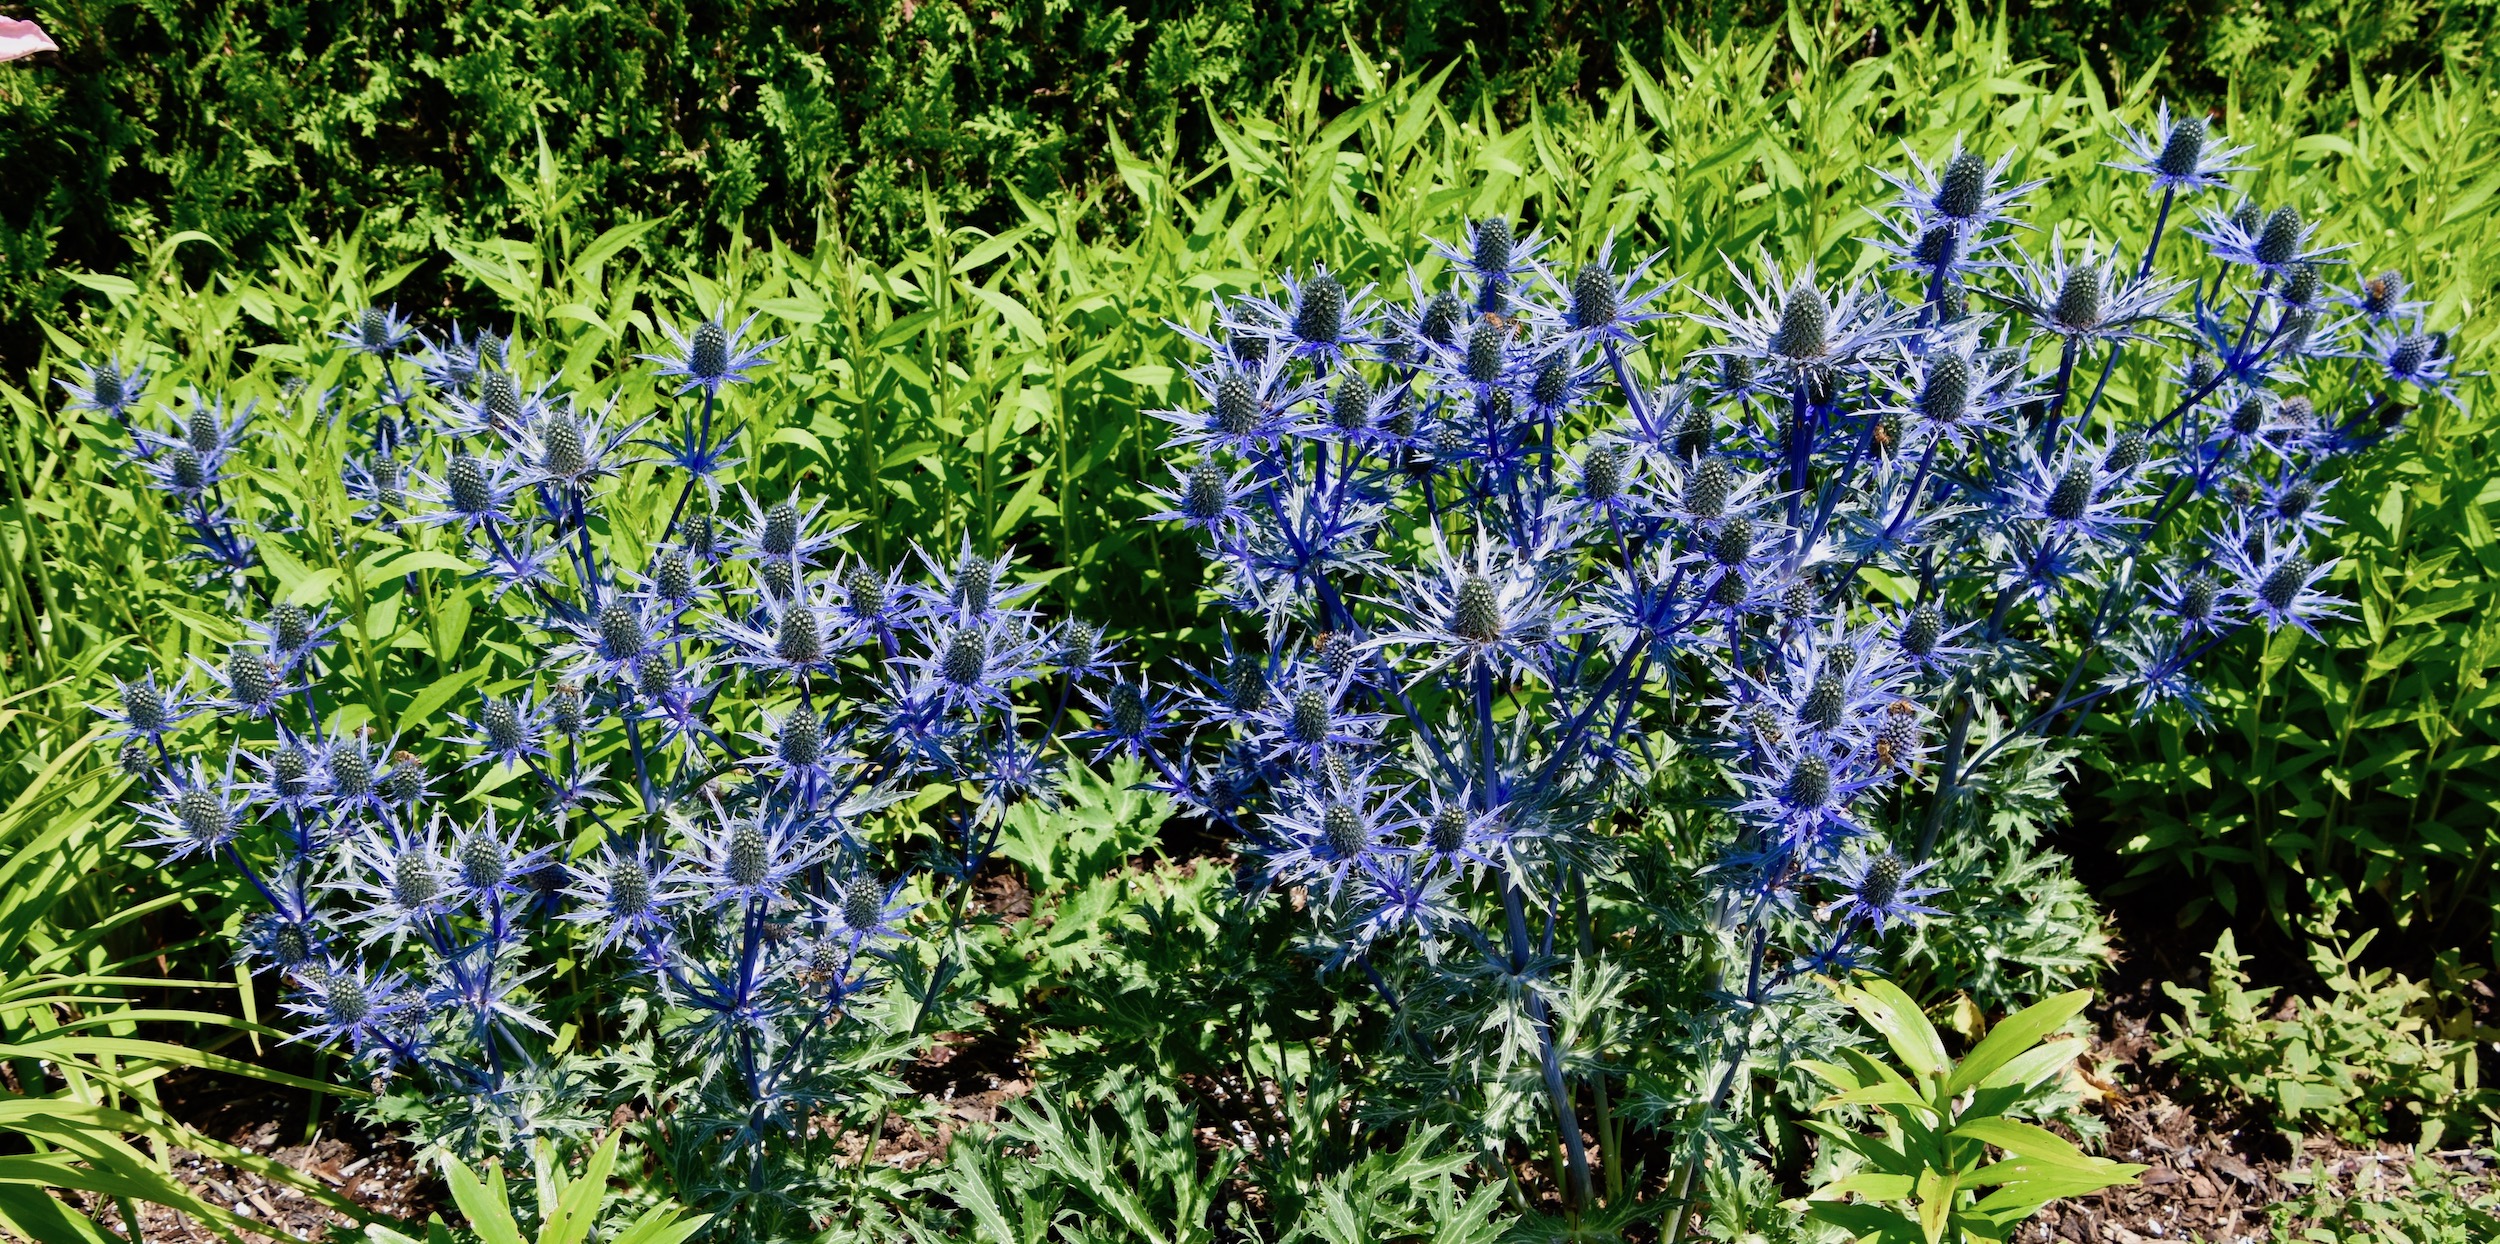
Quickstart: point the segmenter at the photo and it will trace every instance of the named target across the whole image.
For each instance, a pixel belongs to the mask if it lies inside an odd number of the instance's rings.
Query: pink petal
[[[0,63],[46,51],[58,52],[58,45],[32,20],[0,18]]]

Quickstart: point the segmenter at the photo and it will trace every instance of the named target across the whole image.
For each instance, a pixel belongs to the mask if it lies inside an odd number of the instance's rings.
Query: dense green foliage
[[[105,980],[164,950],[183,979],[230,975],[209,941],[241,917],[235,883],[204,870],[148,874],[129,863],[85,710],[144,646],[161,667],[216,653],[229,622],[190,607],[173,526],[119,477],[111,424],[58,418],[67,365],[108,348],[149,366],[158,400],[191,385],[259,402],[305,446],[328,445],[317,398],[359,361],[326,335],[367,302],[398,300],[437,327],[453,308],[504,325],[568,370],[629,375],[664,323],[726,305],[787,339],[746,405],[755,479],[824,497],[888,558],[911,538],[1017,546],[1063,604],[1157,648],[1190,643],[1198,559],[1142,524],[1155,436],[1140,412],[1178,399],[1176,321],[1292,257],[1383,280],[1424,259],[1397,241],[1499,210],[1646,252],[1691,286],[1722,288],[1720,258],[1768,244],[1835,271],[1860,262],[1861,208],[1885,193],[1867,167],[1966,138],[2050,182],[2044,221],[2138,219],[2152,205],[2097,169],[2116,124],[2143,121],[2164,81],[2038,61],[1974,23],[1933,38],[1845,25],[1701,34],[1600,67],[1578,31],[1452,46],[1469,13],[1420,9],[1370,32],[1333,10],[1103,16],[1040,5],[975,16],[951,3],[860,10],[800,37],[780,11],[457,10],[439,20],[316,5],[189,12],[100,4],[39,11],[68,49],[65,65],[0,76],[1,154],[39,171],[0,188],[8,265],[0,318],[44,315],[42,349],[0,388],[9,416],[0,623],[1,822],[0,1031],[13,1044],[60,1023],[215,1047],[254,1028]],[[1179,1160],[1202,1107],[1173,1088],[1222,1075],[1302,1084],[1307,1095],[1250,1120],[1263,1158],[1240,1176],[1312,1236],[1433,1221],[1447,1240],[1483,1238],[1497,1198],[1460,1196],[1449,1175],[1473,1156],[1417,1129],[1400,1150],[1367,1150],[1315,1105],[1347,1092],[1330,1004],[1284,950],[1293,931],[1237,912],[1220,868],[1153,861],[1158,810],[1109,791],[1002,844],[1036,901],[1031,916],[983,931],[983,962],[947,1021],[970,1033],[1007,1012],[1048,1071],[1048,1091],[922,1174],[878,1173],[881,1204],[936,1190],[963,1210],[955,1228],[1013,1240],[1065,1213],[1103,1239],[1144,1216],[1206,1239],[1246,1205]],[[2263,680],[2225,696],[2211,734],[2154,719],[2092,741],[2121,841],[2152,879],[2189,875],[2226,909],[2392,921],[2478,950],[2495,897],[2492,670],[2500,665],[2489,382],[2479,378],[2331,494],[2359,622],[2265,655]],[[2259,26],[2276,34],[2219,121],[2276,178],[2253,187],[2433,291],[2470,367],[2490,357],[2500,125],[2482,81],[2311,77],[2338,19],[2304,9],[2199,26],[2187,80],[2210,92]],[[393,654],[360,688],[372,721],[396,724],[441,707],[461,648],[513,641],[471,628],[482,588],[344,545],[338,479],[281,459],[250,502],[301,518],[277,568],[290,587],[348,608],[352,651]],[[1924,1000],[1968,992],[1989,1015],[2091,981],[2100,942],[2093,905],[2037,837],[2054,801],[2035,790],[1992,825],[2001,843],[1945,858],[1960,910],[1991,937],[1924,931],[1902,966]],[[157,1197],[109,1138],[174,1135],[143,1087],[187,1052],[114,1047],[124,1078],[18,1079],[93,1108],[55,1166],[123,1176],[110,1195]],[[2483,8],[2417,7],[2406,38],[2382,20],[2356,59],[2407,69],[2470,53]],[[1713,1212],[1735,1233],[1780,1194],[1757,1172],[1712,1176]],[[1683,1069],[1593,1025],[1587,1054],[1663,1084]],[[1661,879],[1698,864],[1698,837],[1668,822],[1644,830]],[[2016,15],[2030,48],[2127,24],[2086,8],[2078,25]],[[1309,32],[1343,25],[1395,52],[1376,59]],[[1627,968],[1684,988],[1670,947]],[[1803,1152],[1795,1132],[1753,1138],[1785,1161]],[[628,413],[660,400],[647,377],[625,383]]]
[[[430,255],[445,239],[506,231],[527,213],[505,174],[529,171],[539,131],[588,180],[593,228],[638,216],[663,218],[671,246],[711,247],[742,226],[804,238],[829,225],[881,262],[929,240],[924,191],[947,219],[999,231],[1018,220],[1017,200],[1113,181],[1104,132],[1145,151],[1171,144],[1192,173],[1225,155],[1214,118],[1268,110],[1308,71],[1333,111],[1367,93],[1349,36],[1393,74],[1452,67],[1448,100],[1463,116],[1483,102],[1514,123],[1538,108],[1592,111],[1638,67],[1656,75],[1695,44],[1779,22],[1781,6],[1761,0],[1654,0],[1634,5],[1467,0],[1376,6],[1331,1],[1149,0],[1113,7],[1035,0],[1001,6],[893,0],[821,5],[774,0],[669,0],[641,6],[477,0],[441,6],[347,0],[161,5],[131,0],[39,0],[30,7],[64,49],[0,76],[0,158],[19,174],[0,187],[0,359],[32,356],[31,320],[76,292],[65,273],[117,270],[179,231],[200,230],[223,249],[185,257],[194,276],[219,261],[249,272],[295,239],[361,227],[392,255]],[[2241,4],[2019,3],[2009,10],[2014,56],[2137,75],[2159,67],[2200,100],[2271,95],[2302,74],[2340,81],[2350,69],[2402,73],[2475,62],[2494,18],[2488,0],[2254,0]],[[1840,45],[1868,53],[1902,42],[1932,9],[1895,0],[1851,0],[1829,11],[1854,27]],[[429,303],[458,288],[430,265],[418,291]]]
[[[2304,1173],[2307,1186],[2302,1194],[2272,1208],[2271,1219],[2279,1238],[2310,1244],[2480,1244],[2500,1234],[2500,1190],[2492,1189],[2488,1176],[2461,1175],[2419,1156],[2400,1170],[2395,1162],[2362,1161],[2344,1178],[2314,1166]]]
[[[2441,1135],[2471,1136],[2481,1130],[2500,1103],[2480,1082],[2475,1046],[2498,1033],[2477,1024],[2461,988],[2470,983],[2452,955],[2443,958],[2436,983],[2355,966],[2371,936],[2344,947],[2312,946],[2313,967],[2326,986],[2324,995],[2278,1000],[2279,990],[2248,988],[2244,957],[2227,929],[2208,957],[2208,977],[2201,990],[2166,982],[2165,989],[2182,1013],[2164,1017],[2165,1038],[2156,1055],[2196,1081],[2221,1086],[2267,1108],[2286,1132],[2316,1127],[2362,1145],[2400,1130],[2419,1134],[2432,1149]]]

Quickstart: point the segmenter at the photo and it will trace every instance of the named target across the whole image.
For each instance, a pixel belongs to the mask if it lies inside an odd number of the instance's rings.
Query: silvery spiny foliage
[[[1608,245],[1580,264],[1505,219],[1480,221],[1395,303],[1326,270],[1286,280],[1283,298],[1219,302],[1192,373],[1199,402],[1174,412],[1167,519],[1194,529],[1231,607],[1233,653],[1164,694],[1143,687],[1108,701],[1107,730],[1152,760],[1166,790],[1238,835],[1255,891],[1300,896],[1320,961],[1394,1012],[1431,1092],[1497,1131],[1526,1122],[1558,1132],[1581,1204],[1590,1188],[1556,1008],[1587,1003],[1595,969],[1587,893],[1627,894],[1611,818],[1672,758],[1702,758],[1717,774],[1726,846],[1691,926],[1708,930],[1726,1015],[1692,1020],[1732,1038],[1687,1093],[1710,1110],[1723,1106],[1765,1014],[1805,1005],[1804,977],[1874,965],[1889,933],[1952,907],[1923,862],[2026,739],[2067,731],[2100,706],[2200,714],[2197,664],[2246,627],[2314,629],[2337,615],[2318,538],[2338,459],[2399,433],[2408,403],[2444,393],[2444,343],[2403,318],[2401,277],[2374,277],[2338,311],[2323,279],[2337,261],[2288,206],[2239,226],[2209,215],[2199,262],[2160,253],[2186,198],[2221,186],[2232,154],[2198,117],[2170,122],[2133,163],[2159,199],[2158,224],[2138,238],[2017,232],[2028,185],[2008,183],[2009,160],[1959,148],[1898,178],[1881,245],[1898,258],[1877,281],[1840,282],[1763,257],[1730,273],[1733,298],[1701,297],[1707,344],[1681,359],[1652,346],[1662,274],[1616,265]]]
[[[250,468],[253,435],[244,416],[194,396],[171,432],[134,424],[133,462],[191,518],[245,633],[223,660],[131,678],[104,712],[149,791],[138,808],[164,858],[211,858],[240,872],[268,909],[252,919],[242,954],[284,981],[298,1033],[434,1104],[456,1144],[491,1147],[572,1120],[602,1090],[552,1038],[575,998],[550,991],[549,964],[576,957],[650,1013],[663,1060],[687,1072],[659,1101],[688,1145],[740,1158],[711,1164],[728,1195],[785,1203],[797,1180],[774,1168],[813,1110],[855,1109],[883,1063],[906,1054],[961,952],[962,888],[988,857],[1007,807],[1056,792],[1053,734],[1077,691],[1115,668],[1098,631],[1045,625],[1012,556],[933,549],[892,568],[862,560],[801,496],[715,509],[728,440],[715,406],[765,358],[715,321],[696,326],[661,368],[685,401],[666,437],[565,377],[531,377],[527,351],[491,333],[423,345],[414,388],[401,385],[410,331],[380,311],[339,334],[374,362],[376,401],[342,412],[362,444],[344,470],[367,483],[357,556],[382,564],[411,543],[488,581],[501,618],[471,625],[528,661],[506,667],[480,647],[449,677],[466,691],[401,737],[376,733],[332,612],[271,598],[277,581],[251,555],[256,535],[218,510],[218,483]],[[656,445],[668,456],[649,497],[620,498],[624,472]],[[884,811],[904,789],[950,791],[906,826]],[[97,368],[78,400],[130,404]],[[896,831],[929,847],[899,869]]]

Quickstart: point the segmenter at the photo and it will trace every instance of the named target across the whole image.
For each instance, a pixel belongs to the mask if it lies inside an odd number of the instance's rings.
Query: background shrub
[[[1358,44],[1390,75],[1451,70],[1445,98],[1459,116],[1487,107],[1509,124],[1544,111],[1592,112],[1639,67],[1655,75],[1687,51],[1742,31],[1836,23],[1832,53],[1876,54],[1908,41],[1933,8],[1894,0],[1853,0],[1794,13],[1766,0],[1419,0],[1389,7],[1336,0],[1136,0],[1116,7],[1036,0],[982,6],[958,0],[659,0],[646,4],[513,0],[290,0],[169,5],[133,0],[39,0],[0,7],[39,18],[64,49],[0,77],[0,159],[19,173],[0,186],[0,358],[28,361],[36,343],[31,321],[78,292],[71,273],[119,270],[185,230],[216,240],[183,256],[193,277],[220,263],[251,271],[304,231],[322,237],[361,227],[392,255],[427,256],[448,239],[507,230],[527,209],[508,175],[529,172],[541,130],[561,162],[582,172],[590,224],[654,216],[672,246],[717,247],[741,227],[805,238],[829,227],[881,262],[959,222],[997,232],[1018,220],[1018,202],[1114,179],[1105,133],[1197,172],[1226,154],[1215,118],[1265,110],[1311,84],[1335,111],[1367,92]],[[2161,70],[2171,89],[2210,103],[2274,95],[2296,80],[2476,64],[2494,17],[2489,0],[2237,0],[2230,4],[2011,1],[2007,27],[2011,53],[2130,81]],[[430,263],[410,291],[433,303],[452,289]],[[2339,95],[2324,93],[2321,120],[2348,119]],[[1800,68],[1783,48],[1774,82]]]

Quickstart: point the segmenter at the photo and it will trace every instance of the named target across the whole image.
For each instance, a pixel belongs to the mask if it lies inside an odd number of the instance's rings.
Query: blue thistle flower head
[[[409,492],[411,480],[407,464],[395,451],[377,451],[369,455],[344,459],[341,468],[341,483],[350,497],[365,503],[353,515],[357,520],[381,524],[387,529],[394,526],[398,518],[411,512]]]
[[[2428,331],[2418,317],[2406,323],[2387,322],[2370,336],[2365,347],[2369,359],[2375,363],[2388,383],[2412,386],[2455,401],[2450,340],[2446,334]]]
[[[2187,638],[2220,634],[2236,626],[2232,596],[2207,568],[2201,566],[2189,568],[2175,567],[2163,568],[2151,595],[2161,613],[2176,626],[2180,635]]]
[[[2079,341],[2140,340],[2149,326],[2173,321],[2169,307],[2189,283],[2160,277],[2120,281],[2115,256],[2090,243],[2078,248],[2070,259],[2062,238],[2055,240],[2047,263],[2024,262],[2015,272],[2015,289],[2010,292],[1980,291],[2028,317],[2035,331]]]
[[[1879,937],[1892,925],[1913,923],[1922,918],[1942,915],[1940,911],[1918,901],[1944,892],[1942,887],[1915,885],[1916,880],[1932,868],[1934,861],[1912,865],[1889,851],[1854,850],[1827,871],[1826,878],[1838,886],[1842,894],[1833,906],[1834,917],[1845,923],[1864,923]]]
[[[238,964],[266,964],[284,976],[292,976],[308,965],[322,967],[332,955],[335,939],[318,914],[302,904],[290,902],[285,909],[256,913],[245,922],[236,957]]]
[[[327,609],[309,610],[292,601],[282,600],[270,606],[263,618],[246,624],[246,629],[261,649],[289,673],[296,671],[317,651],[330,643],[340,623],[331,620]]]
[[[427,922],[456,905],[459,893],[453,889],[453,866],[443,850],[442,835],[447,816],[438,808],[420,833],[402,827],[398,822],[372,821],[340,839],[346,864],[326,887],[347,896],[357,909],[354,919],[364,926],[363,939],[369,943],[421,932]]]
[[[411,495],[418,504],[417,522],[456,526],[464,533],[478,525],[498,523],[506,518],[511,501],[519,486],[501,460],[456,448],[446,461],[440,476],[419,475]]]
[[[1708,311],[1692,318],[1720,334],[1724,340],[1701,351],[1704,355],[1736,358],[1758,372],[1771,371],[1799,386],[1831,371],[1853,372],[1863,367],[1867,357],[1912,331],[1916,308],[1892,307],[1889,297],[1862,283],[1845,286],[1835,298],[1817,285],[1810,270],[1787,276],[1778,261],[1765,253],[1758,257],[1761,281],[1731,261],[1730,268],[1740,297],[1727,302],[1705,293],[1700,296]]]
[[[455,438],[518,438],[527,433],[558,399],[550,399],[553,380],[529,389],[519,375],[501,363],[479,365],[468,390],[440,390],[446,428]]]
[[[546,406],[531,423],[504,432],[515,474],[522,485],[551,485],[577,490],[616,474],[640,461],[624,453],[641,428],[655,416],[649,413],[622,426],[610,426],[616,400],[612,395],[607,404],[598,410],[584,410],[570,399]]]
[[[749,345],[744,340],[756,317],[751,313],[733,330],[726,328],[724,317],[717,313],[683,334],[673,326],[661,326],[673,348],[672,352],[636,356],[658,365],[657,376],[681,381],[676,391],[681,395],[701,389],[711,398],[724,386],[749,382],[749,371],[770,361],[766,352],[783,339],[777,337]]]
[[[990,742],[979,749],[977,762],[956,766],[968,772],[969,780],[980,793],[979,806],[982,816],[993,816],[1010,806],[1031,802],[1048,808],[1057,804],[1062,775],[1061,761],[1049,750],[1010,735]],[[948,861],[947,871],[951,877],[968,885],[987,856],[976,840],[965,844],[965,849]]]
[[[447,341],[438,343],[427,337],[417,360],[420,376],[427,385],[446,398],[466,395],[474,382],[485,355],[485,345],[494,335],[483,330],[475,341],[466,338],[463,327],[454,323]]]
[[[1219,545],[1248,519],[1243,502],[1253,499],[1251,468],[1228,469],[1217,453],[1204,453],[1186,467],[1174,465],[1174,487],[1149,491],[1169,508],[1148,516],[1148,522],[1177,522],[1202,532]]]
[[[127,412],[143,398],[149,377],[142,367],[124,368],[120,361],[109,356],[101,360],[79,364],[80,380],[62,378],[55,382],[68,396],[69,410],[97,412],[127,424]]]
[[[1382,630],[1372,642],[1374,647],[1399,650],[1423,663],[1425,670],[1491,668],[1505,678],[1514,672],[1542,678],[1554,646],[1580,626],[1566,604],[1551,595],[1533,558],[1480,539],[1467,556],[1454,555],[1437,535],[1429,564],[1412,573],[1395,575],[1401,598],[1395,625]]]
[[[332,334],[332,338],[359,352],[381,359],[395,358],[416,335],[406,320],[393,307],[371,306],[365,308],[341,330]]]
[[[455,827],[447,852],[447,892],[471,903],[479,912],[488,911],[504,899],[528,894],[531,877],[553,857],[551,847],[525,848],[518,839],[523,826],[517,822],[509,831],[500,826],[498,810],[489,805],[482,819],[465,828]]]
[[[1121,665],[1116,658],[1119,641],[1109,640],[1101,626],[1079,619],[1064,619],[1055,631],[1049,647],[1049,663],[1057,667],[1062,676],[1081,683],[1110,677]]]
[[[2069,439],[2061,451],[2045,456],[2029,445],[2006,487],[2007,508],[2014,514],[2039,525],[2047,539],[2107,544],[2121,531],[2144,521],[2129,511],[2147,498],[2131,489],[2131,478],[2109,470],[2112,449],[2078,437]]]
[[[202,698],[201,703],[224,714],[262,720],[273,716],[286,698],[307,689],[308,684],[288,682],[292,670],[257,643],[239,643],[232,646],[222,667],[211,665],[195,656],[194,661],[215,692]]]
[[[106,737],[158,743],[198,710],[179,679],[172,686],[159,686],[154,669],[148,669],[136,680],[117,679],[119,708],[95,705],[92,711],[114,723],[116,728]]]
[[[1671,281],[1650,282],[1649,273],[1666,257],[1662,251],[1643,258],[1627,272],[1616,272],[1613,235],[1608,236],[1586,262],[1573,269],[1566,283],[1554,271],[1545,274],[1549,303],[1525,307],[1525,313],[1540,330],[1559,333],[1574,343],[1584,345],[1612,344],[1625,350],[1639,347],[1638,327],[1666,316],[1653,304],[1673,286]]]
[[[1114,680],[1098,691],[1091,687],[1079,688],[1096,725],[1069,737],[1100,742],[1090,760],[1097,765],[1119,755],[1145,759],[1157,755],[1157,743],[1172,727],[1170,696],[1157,690],[1150,681],[1142,677],[1134,681]]]
[[[250,802],[298,817],[327,802],[329,791],[328,775],[321,756],[324,744],[318,739],[308,739],[281,725],[275,743],[266,751],[243,751],[243,762],[258,770],[259,776],[247,785]]]
[[[2148,177],[2155,192],[2185,194],[2227,185],[2227,174],[2245,169],[2231,162],[2250,148],[2228,146],[2225,140],[2212,132],[2207,117],[2201,112],[2186,112],[2173,119],[2167,100],[2159,106],[2150,129],[2140,131],[2127,126],[2120,142],[2128,154],[2127,160],[2109,162],[2108,167]]]
[[[2351,289],[2338,291],[2334,297],[2336,302],[2357,312],[2364,321],[2375,324],[2401,319],[2418,319],[2427,304],[2408,299],[2409,284],[2403,273],[2390,269],[2362,278]]]
[[[195,755],[186,768],[171,769],[160,774],[154,800],[138,805],[138,816],[157,834],[133,843],[136,848],[164,847],[166,862],[197,856],[212,856],[233,842],[250,807],[251,788],[235,781],[235,757],[230,754],[223,776],[210,773]]]
[[[977,621],[959,624],[941,622],[928,629],[923,638],[925,649],[904,653],[897,663],[916,673],[915,681],[950,712],[1003,709],[1009,704],[1014,686],[1038,675],[1042,666],[1039,646],[1023,627],[1010,623]]]
[[[1303,768],[1317,767],[1332,753],[1360,751],[1371,746],[1384,714],[1362,711],[1348,693],[1353,683],[1352,673],[1332,678],[1318,662],[1298,659],[1284,666],[1281,678],[1260,697],[1260,707],[1252,713],[1247,739],[1262,749],[1263,757]]]
[[[792,879],[824,857],[830,845],[809,832],[804,816],[774,801],[759,801],[742,812],[728,812],[715,795],[709,797],[710,818],[680,820],[678,828],[687,845],[679,852],[678,865],[689,889],[710,904],[721,907],[757,902],[769,908],[785,907],[794,900],[784,891]]]
[[[1230,353],[1237,366],[1260,371],[1279,370],[1294,362],[1307,359],[1322,367],[1333,366],[1356,348],[1369,344],[1376,311],[1371,302],[1372,286],[1350,291],[1340,277],[1321,265],[1304,278],[1284,276],[1285,295],[1282,300],[1246,296],[1233,304],[1233,314],[1219,319],[1218,326],[1236,342]],[[1244,348],[1252,340],[1265,344]]]
[[[1324,773],[1296,782],[1287,802],[1272,816],[1268,831],[1278,846],[1266,859],[1266,869],[1273,884],[1307,886],[1334,901],[1355,878],[1374,873],[1405,852],[1392,830],[1407,817],[1402,803],[1406,792],[1376,785],[1369,774],[1353,771],[1333,774]]]
[[[1030,621],[1035,612],[1019,604],[1038,590],[1038,585],[1013,578],[1015,551],[1010,547],[993,556],[976,552],[967,534],[952,561],[943,565],[925,549],[915,546],[915,553],[929,572],[931,583],[914,591],[924,617],[961,627],[1000,624],[1019,625]]]
[[[1984,255],[2011,237],[1999,227],[2010,221],[2010,209],[2045,181],[2007,182],[2013,158],[2010,152],[1992,163],[1957,140],[1942,162],[1932,169],[1913,152],[1908,155],[1913,170],[1905,175],[1878,169],[1878,174],[1899,193],[1894,205],[1900,214],[1885,219],[1899,241],[1875,244],[1904,258],[1899,267],[1943,275],[1987,265]]]
[[[1316,381],[1293,382],[1291,356],[1280,350],[1248,364],[1223,358],[1190,368],[1188,373],[1204,407],[1195,410],[1163,409],[1150,412],[1177,429],[1166,442],[1168,448],[1200,447],[1244,457],[1276,448],[1288,437],[1303,434],[1302,404],[1321,391]]]
[[[812,671],[827,670],[842,654],[851,632],[837,613],[837,607],[820,589],[801,582],[786,598],[769,591],[758,593],[759,606],[745,619],[723,618],[716,623],[713,635],[731,648],[730,661],[756,670],[796,679]]]
[[[247,402],[228,418],[222,399],[208,399],[194,391],[187,393],[188,413],[171,433],[135,430],[141,470],[150,486],[185,501],[196,501],[226,483],[226,465],[254,411],[254,403]]]
[[[749,763],[772,776],[776,786],[805,809],[816,809],[840,783],[839,773],[856,765],[859,759],[848,750],[848,727],[831,728],[822,714],[810,705],[799,705],[777,715],[766,713],[763,730],[746,735],[759,745]]]
[[[1522,237],[1510,217],[1497,215],[1469,222],[1460,245],[1428,239],[1432,250],[1455,267],[1466,294],[1465,301],[1478,314],[1506,314],[1511,310],[1510,299],[1520,278],[1538,270],[1537,256],[1550,241],[1534,229]]]
[[[449,742],[479,750],[465,767],[509,765],[524,766],[547,757],[544,742],[544,706],[536,702],[533,691],[525,687],[510,697],[482,694],[475,718],[452,714],[452,719],[468,733],[446,737]]]
[[[683,897],[677,862],[638,840],[609,841],[596,856],[573,870],[565,894],[574,904],[560,918],[596,930],[595,947],[601,951],[646,947],[667,935],[674,905]]]
[[[298,989],[284,1003],[286,1010],[304,1022],[289,1039],[345,1047],[358,1062],[385,1066],[410,1060],[416,1051],[416,1034],[408,1029],[408,1021],[421,1004],[411,993],[407,976],[391,970],[371,971],[353,955],[299,965],[292,978]]]
[[[2267,278],[2286,277],[2295,266],[2336,262],[2334,255],[2343,246],[2319,247],[2314,244],[2315,225],[2305,220],[2297,208],[2287,205],[2262,213],[2253,202],[2243,200],[2228,211],[2210,207],[2199,213],[2199,224],[2185,231],[2205,241],[2212,256],[2223,263],[2252,268]]]
[[[2316,587],[2336,568],[2336,558],[2313,562],[2295,535],[2288,540],[2273,529],[2237,525],[2220,534],[2215,541],[2216,560],[2230,579],[2230,591],[2237,608],[2272,632],[2288,624],[2318,639],[2318,622],[2346,616],[2342,601]]]
[[[907,880],[882,881],[874,872],[862,866],[842,880],[834,894],[815,898],[820,919],[854,956],[883,943],[900,939],[904,934],[902,923],[915,908],[903,899]]]

